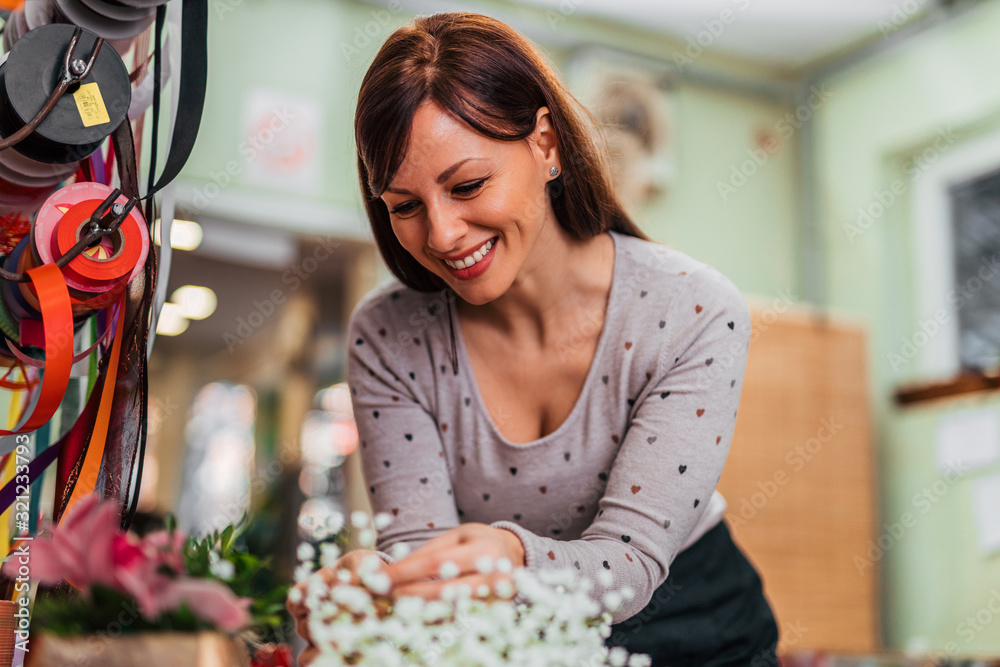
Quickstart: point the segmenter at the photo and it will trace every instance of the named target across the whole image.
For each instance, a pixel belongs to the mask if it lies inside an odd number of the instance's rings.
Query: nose
[[[460,238],[466,235],[468,225],[461,217],[456,209],[447,202],[432,202],[426,204],[427,234],[427,244],[430,250],[441,255],[450,254],[460,247]]]

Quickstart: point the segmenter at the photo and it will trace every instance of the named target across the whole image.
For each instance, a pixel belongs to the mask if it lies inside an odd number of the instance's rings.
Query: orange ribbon
[[[30,269],[27,273],[36,290],[38,297],[44,330],[45,352],[44,374],[38,401],[30,416],[21,428],[15,431],[0,429],[0,435],[27,433],[37,429],[52,417],[62,401],[68,386],[72,364],[74,332],[71,305],[67,287],[59,269],[54,263]]]
[[[123,295],[117,309],[117,323],[106,376],[102,390],[101,400],[93,431],[88,444],[85,458],[70,497],[61,515],[66,516],[77,502],[94,491],[99,474],[107,439],[107,434],[110,418],[123,334],[123,326],[125,318],[125,296]]]

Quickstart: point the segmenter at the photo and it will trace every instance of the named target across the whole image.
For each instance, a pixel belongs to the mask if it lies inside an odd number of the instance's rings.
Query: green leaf
[[[220,549],[221,555],[225,556],[230,550],[232,542],[232,538],[235,527],[234,525],[230,525],[221,533],[220,544]]]

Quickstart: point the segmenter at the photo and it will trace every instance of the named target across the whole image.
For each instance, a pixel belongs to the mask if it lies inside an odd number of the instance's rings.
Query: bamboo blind
[[[778,652],[802,649],[869,652],[880,647],[878,563],[861,571],[854,557],[865,558],[869,540],[876,540],[878,520],[875,462],[867,381],[865,330],[856,324],[802,312],[777,313],[774,308],[751,307],[753,328],[746,373],[733,444],[718,487],[728,502],[726,519],[735,539],[761,574],[782,635]]]

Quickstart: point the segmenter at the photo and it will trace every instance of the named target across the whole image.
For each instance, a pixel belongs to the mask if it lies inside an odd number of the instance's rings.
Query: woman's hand
[[[493,599],[493,591],[501,580],[510,583],[511,597],[514,592],[514,580],[510,574],[498,571],[495,566],[496,562],[504,558],[510,561],[514,568],[524,567],[524,551],[522,543],[515,533],[481,523],[469,522],[452,529],[430,540],[401,560],[386,566],[385,571],[392,583],[390,594],[393,600],[406,596],[418,596],[428,600],[439,599],[444,588],[449,585],[469,585],[473,597],[481,597],[476,590],[483,584],[489,585],[491,592],[486,598]],[[484,555],[493,560],[494,568],[487,574],[479,573],[476,563]],[[451,561],[459,570],[453,578],[442,579],[441,564]],[[441,581],[428,581],[432,578],[441,578]]]
[[[286,601],[286,606],[289,612],[296,621],[296,632],[309,644],[298,657],[298,665],[304,667],[310,664],[319,654],[318,648],[313,644],[309,630],[308,621],[309,610],[305,607],[305,598],[307,591],[307,582],[303,581],[296,584],[294,588],[301,591],[300,602],[294,603],[290,599]],[[342,583],[337,576],[337,572],[342,569],[350,572],[351,578],[348,585],[361,586],[359,571],[362,562],[369,556],[377,559],[382,563],[381,558],[373,551],[360,549],[349,552],[338,559],[334,565],[322,568],[318,571],[328,586],[332,587]],[[387,612],[387,606],[376,601],[376,611],[380,618]]]

